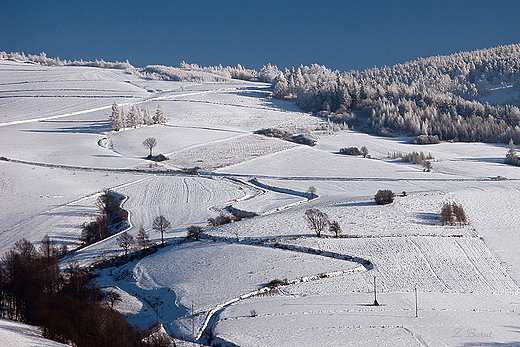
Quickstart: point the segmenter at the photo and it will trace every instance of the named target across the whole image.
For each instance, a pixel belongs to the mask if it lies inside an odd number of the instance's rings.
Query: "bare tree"
[[[116,237],[116,241],[119,246],[125,250],[125,259],[127,256],[128,250],[135,242],[133,236],[127,233],[128,232],[123,232],[117,239]]]
[[[341,228],[338,222],[336,221],[332,221],[329,226],[329,229],[331,233],[335,235],[335,236],[337,239],[342,232]]]
[[[139,247],[139,248],[143,249],[149,247],[151,242],[148,234],[143,227],[144,226],[141,226],[138,232],[137,239],[137,243]]]
[[[315,197],[314,196],[316,195],[316,188],[314,186],[310,186],[307,191],[306,193],[311,195],[311,199]]]
[[[118,302],[122,302],[121,295],[118,293],[112,290],[111,290],[105,293],[105,295],[104,300],[109,308],[113,310],[116,303]]]
[[[328,215],[318,209],[308,209],[305,213],[305,218],[307,221],[310,228],[316,233],[317,237],[321,237],[321,232],[325,229],[329,222],[328,219]]]
[[[452,205],[450,202],[444,202],[442,207],[440,216],[441,224],[444,225],[448,224],[452,225],[454,222],[454,218],[453,214]]]
[[[150,152],[148,157],[152,157],[152,151],[155,146],[156,146],[157,142],[156,138],[150,137],[144,140],[142,144],[143,144],[144,147],[148,148]]]
[[[170,223],[164,216],[160,215],[154,219],[152,228],[157,232],[161,232],[161,243],[164,248],[164,232],[170,227]]]
[[[187,237],[189,238],[193,238],[198,241],[200,238],[200,234],[205,230],[201,227],[193,225],[192,225],[188,227],[187,233]]]
[[[457,223],[461,227],[469,224],[467,217],[463,208],[462,205],[461,205],[454,202],[452,204],[452,208],[455,219]]]

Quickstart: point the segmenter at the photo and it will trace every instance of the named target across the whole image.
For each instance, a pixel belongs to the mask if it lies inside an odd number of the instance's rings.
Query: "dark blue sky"
[[[258,69],[266,63],[276,64],[280,68],[317,63],[341,71],[354,69],[361,70],[375,66],[392,65],[427,56],[447,54],[520,42],[520,1],[475,1],[396,1],[380,0],[344,1],[337,0],[305,1],[275,1],[151,0],[147,1],[85,0],[81,1],[67,0],[35,1],[27,0],[0,0],[0,51],[12,52],[21,51],[31,54],[46,52],[48,56],[69,59],[120,61],[128,60],[135,66],[154,64],[178,66],[181,61],[203,65],[235,65],[239,63],[246,67]]]

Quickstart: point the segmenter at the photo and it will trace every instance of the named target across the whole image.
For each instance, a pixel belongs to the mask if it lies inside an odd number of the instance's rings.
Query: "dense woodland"
[[[59,263],[60,251],[49,237],[45,237],[38,250],[31,242],[24,239],[17,242],[14,247],[3,256],[0,268],[0,316],[32,324],[41,326],[44,337],[81,347],[104,346],[149,346],[142,340],[149,332],[130,326],[122,315],[113,308],[116,301],[121,300],[116,293],[104,291],[93,283],[94,276],[75,265],[70,265],[65,272],[60,272]]]
[[[338,72],[316,64],[281,71],[275,66],[268,64],[258,72],[241,66],[233,67],[202,67],[182,62],[179,68],[156,65],[151,65],[144,68],[134,68],[129,62],[121,63],[70,61],[47,58],[44,53],[37,56],[20,53],[10,53],[0,52],[0,58],[50,65],[92,66],[124,69],[129,72],[147,78],[167,80],[216,82],[231,78],[272,83],[274,97],[294,100],[305,111],[353,126],[360,130],[386,136],[405,135],[435,135],[441,140],[495,142],[507,142],[511,139],[520,144],[520,111],[517,106],[520,100],[512,98],[507,105],[492,105],[478,101],[493,88],[509,86],[520,91],[520,44],[499,47],[420,59],[391,67],[374,68],[361,71]]]
[[[303,110],[313,112],[339,122],[346,122],[362,130],[388,136],[399,135],[437,135],[440,140],[495,142],[499,141],[520,140],[520,110],[512,104],[519,100],[511,100],[511,105],[500,106],[479,103],[478,99],[486,95],[492,87],[510,85],[518,91],[520,84],[520,44],[422,59],[391,67],[375,68],[361,72],[353,71],[341,73],[318,65],[302,66],[297,69],[287,70],[274,81],[274,93],[276,97],[294,99]]]

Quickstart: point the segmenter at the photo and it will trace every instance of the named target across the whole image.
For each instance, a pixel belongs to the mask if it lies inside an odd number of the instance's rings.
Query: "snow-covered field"
[[[381,138],[349,130],[330,134],[315,130],[322,120],[299,111],[292,102],[271,99],[267,84],[238,81],[211,83],[175,82],[145,80],[122,71],[83,67],[48,67],[0,60],[0,156],[11,160],[0,160],[0,253],[4,253],[23,237],[37,244],[46,234],[74,250],[80,243],[81,225],[96,215],[95,199],[106,188],[125,196],[123,206],[129,213],[129,233],[135,237],[141,225],[157,243],[162,236],[151,229],[154,217],[164,215],[172,224],[164,235],[169,246],[145,258],[100,271],[99,284],[119,292],[124,300],[116,306],[133,323],[148,327],[155,321],[155,301],[159,300],[159,319],[171,335],[201,342],[232,343],[241,346],[478,346],[512,346],[520,343],[520,239],[518,235],[520,168],[502,164],[508,148],[504,144],[451,143],[423,146],[412,145],[407,138]],[[130,103],[154,112],[161,101],[168,121],[164,124],[112,132],[107,119],[114,101],[127,110]],[[206,226],[208,218],[215,217],[230,204],[236,209],[258,213],[257,217],[207,230],[202,241],[183,241],[189,225]],[[63,262],[77,261],[85,267],[103,258],[121,254],[115,235],[67,256]],[[343,238],[316,237],[303,218],[306,209],[318,207],[341,226]],[[269,127],[311,133],[319,139],[316,147],[310,147],[256,135],[253,131]],[[438,218],[442,203],[453,200],[463,205],[471,224],[465,227],[441,226]],[[422,151],[433,156],[433,172],[424,172],[422,167],[387,157],[392,152]],[[13,338],[25,339],[16,323],[3,322],[0,328],[0,345]],[[141,145],[145,137],[157,138],[154,154],[162,153],[170,158],[158,164],[145,159],[149,151]],[[372,198],[379,189],[392,189],[398,196],[393,204],[379,207]],[[371,159],[338,154],[340,147],[367,146]],[[270,294],[252,295],[273,279],[289,281]],[[175,169],[201,167],[198,175],[179,174]],[[381,306],[372,306],[374,276]],[[414,288],[418,289],[419,317],[415,317]],[[304,192],[315,186],[318,197],[310,200]]]

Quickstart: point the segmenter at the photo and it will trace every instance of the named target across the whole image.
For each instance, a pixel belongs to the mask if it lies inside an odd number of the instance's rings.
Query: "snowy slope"
[[[493,345],[517,343],[520,265],[517,225],[520,168],[502,164],[508,147],[502,144],[452,143],[424,146],[410,145],[407,138],[381,138],[352,131],[326,134],[317,117],[300,112],[292,102],[270,99],[267,84],[238,81],[211,83],[148,81],[121,71],[82,67],[46,67],[0,60],[0,155],[13,161],[0,161],[0,250],[3,254],[22,236],[36,243],[46,234],[72,248],[78,246],[81,224],[96,216],[95,201],[100,191],[109,188],[126,197],[123,207],[129,211],[130,233],[135,236],[142,225],[156,243],[161,236],[151,229],[153,219],[162,213],[172,222],[165,235],[169,246],[155,254],[123,266],[102,271],[99,283],[120,292],[124,301],[116,306],[133,323],[148,327],[154,322],[155,300],[159,299],[159,317],[169,334],[192,339],[204,333],[201,342],[213,335],[216,342],[233,342],[240,346],[333,345],[471,346],[480,343]],[[113,101],[128,110],[129,103],[154,111],[161,101],[168,119],[166,124],[112,132],[107,120]],[[182,243],[188,226],[203,225],[228,205],[264,215],[208,230],[203,241]],[[306,208],[317,207],[339,223],[346,238],[316,238],[303,218]],[[104,257],[122,254],[115,235],[65,258],[87,266]],[[319,139],[317,147],[309,147],[252,134],[256,130],[269,127],[311,133]],[[444,201],[461,202],[471,223],[469,227],[441,226],[437,217]],[[433,172],[424,172],[422,167],[386,157],[392,151],[422,151],[433,154]],[[286,285],[269,295],[238,299],[257,290],[271,280],[306,278],[305,282]],[[372,197],[380,188],[409,193],[387,206],[376,206]],[[149,151],[141,145],[146,137],[158,138],[154,154],[164,153],[171,159],[157,164],[145,159]],[[367,146],[372,159],[339,155],[340,147]],[[373,277],[377,277],[383,307],[371,307]],[[174,174],[167,169],[202,167],[201,175]],[[415,318],[413,288],[419,288],[420,318]],[[308,201],[304,194],[313,185],[319,197]]]
[[[28,347],[40,346],[41,347],[63,347],[68,345],[59,343],[49,340],[43,338],[38,327],[29,326],[29,325],[0,318],[0,345],[5,346]]]

